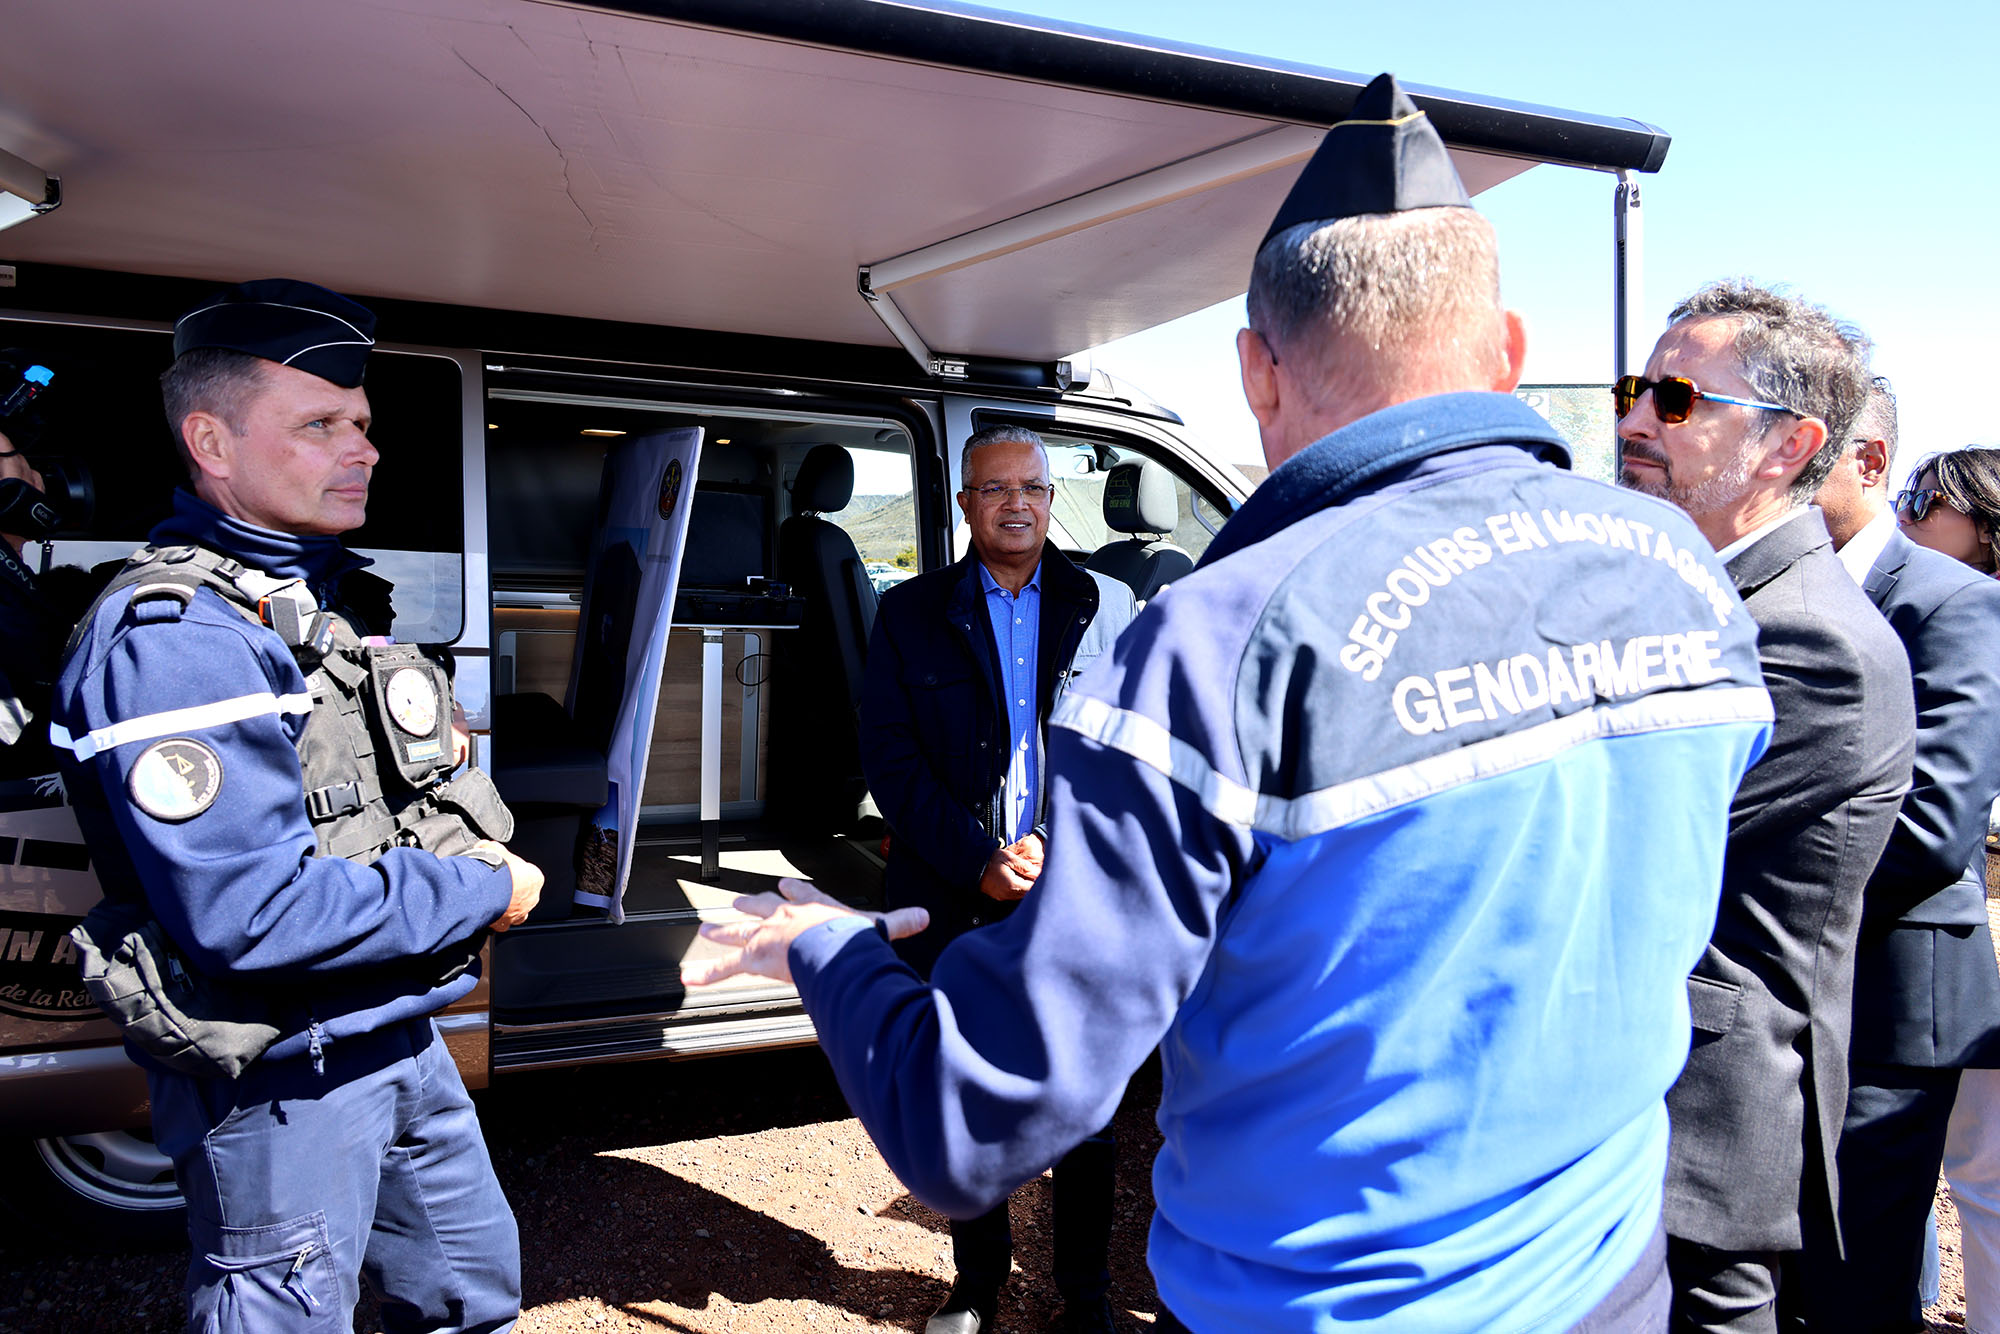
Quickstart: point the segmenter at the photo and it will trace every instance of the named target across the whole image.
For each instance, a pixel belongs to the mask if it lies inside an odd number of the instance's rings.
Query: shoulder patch
[[[134,803],[147,814],[162,821],[177,822],[188,820],[206,811],[216,800],[222,785],[222,764],[216,752],[202,742],[186,737],[160,740],[141,752],[128,774],[128,791]]]

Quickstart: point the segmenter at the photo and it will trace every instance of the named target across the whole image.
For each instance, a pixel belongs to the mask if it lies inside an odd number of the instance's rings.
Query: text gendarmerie
[[[1542,509],[1538,518],[1524,510],[1492,515],[1483,520],[1484,534],[1470,526],[1457,527],[1451,534],[1417,545],[1384,577],[1381,588],[1364,598],[1365,611],[1355,619],[1339,656],[1342,666],[1370,681],[1377,679],[1418,608],[1428,604],[1433,590],[1444,588],[1457,577],[1505,557],[1546,548],[1557,543],[1586,541],[1665,563],[1708,604],[1718,625],[1727,625],[1735,607],[1730,591],[1692,550],[1674,545],[1668,534],[1638,520],[1611,514]]]

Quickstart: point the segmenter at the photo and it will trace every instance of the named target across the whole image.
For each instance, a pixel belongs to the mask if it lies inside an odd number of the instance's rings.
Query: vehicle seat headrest
[[[804,458],[792,486],[793,512],[831,513],[844,509],[852,498],[854,479],[853,459],[846,449],[834,444],[821,444],[813,447]]]
[[[1108,473],[1103,502],[1103,512],[1108,528],[1121,533],[1171,533],[1177,526],[1180,518],[1174,480],[1166,470],[1144,461],[1128,461],[1114,466]]]

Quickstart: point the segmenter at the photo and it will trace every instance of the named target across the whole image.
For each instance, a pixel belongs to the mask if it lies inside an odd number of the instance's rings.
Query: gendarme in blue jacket
[[[1150,1259],[1164,1304],[1194,1330],[1562,1331],[1593,1309],[1636,1264],[1658,1230],[1668,1134],[1663,1098],[1689,1050],[1686,980],[1714,925],[1730,796],[1770,733],[1752,625],[1705,541],[1678,509],[1568,474],[1564,443],[1534,412],[1505,394],[1454,394],[1405,403],[1352,423],[1279,467],[1224,530],[1202,567],[1144,610],[1107,662],[1078,680],[1050,726],[1049,860],[1019,912],[945,950],[926,988],[855,920],[819,926],[794,942],[791,966],[848,1098],[912,1193],[953,1215],[982,1210],[1109,1118],[1129,1075],[1158,1043],[1165,1063]]]
[[[164,929],[201,971],[270,988],[282,997],[286,1029],[264,1057],[271,1061],[438,1010],[476,985],[477,967],[438,987],[414,962],[472,936],[503,914],[511,898],[511,874],[477,859],[394,848],[370,865],[315,855],[316,840],[306,814],[296,740],[312,704],[293,654],[271,630],[251,623],[213,591],[202,587],[184,612],[174,599],[151,599],[132,609],[128,593],[108,598],[82,633],[57,682],[53,714],[65,781],[106,893],[147,900]],[[176,493],[174,514],[150,535],[154,545],[199,544],[280,578],[302,578],[330,606],[341,578],[367,564],[333,538],[292,536],[237,522],[185,490]],[[128,795],[132,764],[157,739],[187,737],[211,749],[220,761],[220,786],[211,805],[186,819],[156,819]]]

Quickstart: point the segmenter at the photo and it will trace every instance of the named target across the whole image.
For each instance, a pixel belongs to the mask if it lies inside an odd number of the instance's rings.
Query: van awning
[[[864,269],[931,350],[1045,363],[1240,294],[1260,232],[1325,125],[1344,114],[1366,77],[1188,48],[982,10],[861,0],[630,0],[612,9],[523,0],[176,0],[64,0],[11,14],[0,54],[0,145],[62,177],[62,207],[0,234],[0,258],[228,281],[275,275],[306,278],[358,295],[861,344],[897,341],[856,287]],[[1475,194],[1544,161],[1602,169],[1656,170],[1669,140],[1650,126],[1405,85],[1440,126]]]

